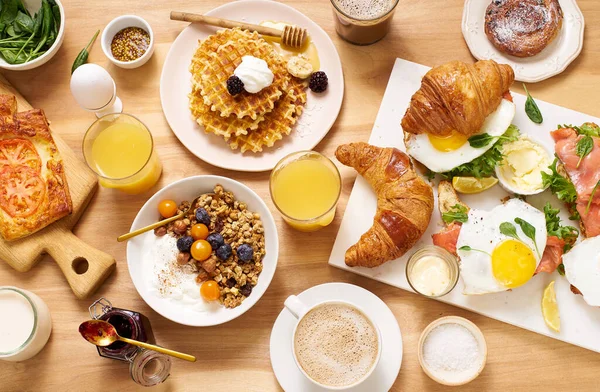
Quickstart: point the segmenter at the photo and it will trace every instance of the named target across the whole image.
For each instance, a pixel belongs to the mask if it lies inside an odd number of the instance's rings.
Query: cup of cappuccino
[[[292,346],[293,355],[296,363],[301,372],[313,383],[323,388],[334,391],[345,390],[359,385],[371,375],[380,360],[381,352],[381,335],[379,329],[370,317],[358,307],[348,302],[335,300],[322,302],[312,306],[307,306],[298,297],[291,295],[285,302],[285,307],[298,321],[293,333]]]
[[[336,31],[341,38],[351,43],[359,45],[367,45],[372,44],[382,39],[389,31],[395,9],[399,0],[330,0],[333,7],[334,20]]]

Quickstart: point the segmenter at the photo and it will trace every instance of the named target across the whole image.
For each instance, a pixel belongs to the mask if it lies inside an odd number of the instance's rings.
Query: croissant
[[[339,146],[334,154],[342,164],[353,167],[370,183],[377,196],[377,210],[372,227],[360,238],[359,242],[348,249],[345,255],[345,263],[350,266],[376,267],[390,260],[394,260],[406,253],[420,238],[428,227],[434,204],[432,188],[414,171],[409,156],[394,148],[382,148],[363,143],[353,143]]]
[[[416,134],[426,133],[441,136],[448,136],[455,131],[468,137],[479,132],[487,116],[496,110],[505,94],[514,81],[514,71],[509,65],[499,64],[492,60],[482,60],[472,65],[457,61],[450,62],[432,69],[423,77],[420,89],[412,96],[410,104],[402,120],[401,126],[405,132]]]

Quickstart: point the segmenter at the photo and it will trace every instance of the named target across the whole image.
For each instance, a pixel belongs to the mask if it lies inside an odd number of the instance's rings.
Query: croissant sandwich
[[[432,188],[416,173],[408,156],[395,148],[382,148],[363,143],[352,143],[339,146],[334,154],[342,164],[352,167],[368,181],[377,195],[377,210],[372,227],[360,238],[359,242],[348,249],[345,255],[345,263],[349,266],[375,267],[404,255],[421,237],[428,227],[434,204]]]
[[[506,132],[515,114],[515,109],[509,89],[514,80],[514,72],[510,66],[497,63],[491,60],[483,60],[471,65],[456,60],[432,69],[423,77],[420,88],[412,97],[408,108],[401,123],[404,134],[407,153],[434,172],[446,172],[471,161],[485,153],[494,143],[472,146],[468,139],[473,136],[486,134],[490,136],[490,140],[496,140]]]

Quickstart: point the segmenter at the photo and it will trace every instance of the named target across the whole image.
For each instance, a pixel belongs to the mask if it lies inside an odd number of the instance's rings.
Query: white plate
[[[347,391],[352,392],[365,392],[386,391],[390,390],[399,373],[402,360],[403,348],[401,332],[394,315],[384,302],[374,294],[360,287],[344,283],[329,283],[312,287],[299,294],[298,297],[309,306],[323,301],[334,300],[342,300],[354,303],[363,309],[377,324],[380,329],[382,337],[382,353],[380,361],[373,373],[361,384]],[[297,320],[291,313],[284,308],[279,315],[274,324],[270,340],[270,357],[274,373],[281,387],[287,392],[318,392],[327,390],[310,382],[299,370],[294,360],[292,350],[292,336]]]
[[[259,196],[246,186],[236,181],[223,177],[209,175],[190,177],[177,181],[167,186],[156,193],[146,202],[137,215],[131,227],[132,231],[156,222],[158,215],[158,205],[160,201],[167,199],[174,200],[178,203],[185,200],[191,201],[203,193],[212,192],[215,185],[221,184],[225,190],[233,192],[237,200],[246,203],[249,210],[260,214],[265,232],[266,255],[263,260],[263,270],[260,275],[258,281],[251,294],[240,306],[230,309],[220,306],[215,306],[210,311],[204,312],[195,311],[183,305],[160,297],[154,293],[149,282],[144,279],[145,269],[151,268],[144,259],[145,252],[144,245],[151,241],[154,236],[153,230],[129,240],[127,247],[127,262],[130,275],[136,289],[145,302],[155,311],[165,317],[177,323],[192,326],[211,326],[221,324],[234,319],[243,314],[255,304],[265,292],[270,284],[275,272],[278,259],[279,246],[277,230],[272,216],[266,205]]]
[[[525,329],[592,350],[600,352],[600,308],[588,306],[581,296],[572,294],[567,280],[556,272],[552,274],[540,273],[526,284],[511,291],[477,296],[462,295],[463,281],[459,281],[455,289],[439,300]],[[432,244],[431,235],[441,230],[443,226],[437,204],[437,187],[434,187],[435,206],[429,227],[414,248],[402,257],[372,269],[347,267],[344,262],[344,256],[347,249],[359,240],[360,236],[371,227],[376,208],[376,197],[367,182],[359,176],[352,191],[329,261],[332,265],[412,292],[405,276],[405,262],[418,247]],[[395,147],[405,152],[403,134],[400,124],[412,96],[420,86],[422,76],[428,71],[428,67],[397,58],[369,142],[374,145]],[[513,123],[549,150],[554,152],[554,143],[549,133],[558,124],[581,124],[587,121],[600,123],[600,119],[536,99],[545,121],[540,125],[532,123],[524,112],[525,96],[512,92],[517,109]],[[545,325],[541,311],[541,301],[544,288],[554,278],[556,282],[557,300],[560,309],[562,323],[560,334],[554,333]],[[483,193],[472,195],[461,195],[461,199],[473,208],[490,210],[509,194],[498,185]],[[563,224],[573,224],[568,218],[568,213],[561,202],[548,191],[528,197],[528,201],[539,209],[548,201],[556,208],[560,208]]]
[[[567,67],[579,54],[583,48],[584,26],[584,18],[575,0],[559,0],[564,16],[562,28],[556,38],[541,52],[534,56],[526,58],[515,57],[501,52],[489,41],[485,33],[485,11],[492,0],[465,0],[462,23],[462,30],[464,38],[473,56],[478,59],[491,59],[498,62],[511,65],[515,72],[516,80],[524,82],[538,82],[563,72]]]
[[[172,130],[186,148],[199,158],[215,166],[238,171],[259,172],[273,169],[280,159],[293,152],[312,149],[323,139],[335,122],[342,104],[344,87],[342,65],[335,46],[325,31],[310,19],[291,7],[273,1],[245,0],[226,4],[206,13],[207,15],[252,23],[268,20],[288,22],[306,28],[318,51],[322,69],[328,75],[329,87],[325,93],[316,94],[308,90],[307,105],[292,133],[276,143],[273,147],[264,149],[262,153],[257,153],[233,151],[221,137],[205,133],[202,127],[195,122],[188,108],[188,95],[191,91],[191,76],[188,70],[192,56],[197,47],[199,39],[203,39],[217,31],[214,27],[191,24],[182,31],[172,45],[165,61],[161,77],[160,90],[162,107],[166,118]]]

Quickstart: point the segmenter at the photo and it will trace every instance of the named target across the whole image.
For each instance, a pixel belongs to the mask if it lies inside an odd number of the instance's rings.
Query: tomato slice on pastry
[[[10,166],[14,168],[21,166],[26,166],[32,168],[39,174],[41,170],[41,160],[33,144],[29,140],[15,138],[15,139],[0,140],[0,167],[6,166]]]
[[[13,217],[26,217],[32,215],[39,207],[44,199],[46,188],[45,182],[35,170],[26,166],[21,166],[17,168],[5,167],[0,173],[0,207]]]

